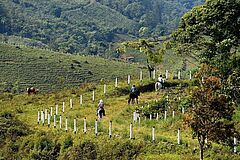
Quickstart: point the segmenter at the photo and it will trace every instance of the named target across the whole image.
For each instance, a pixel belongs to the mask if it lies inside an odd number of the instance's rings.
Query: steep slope
[[[171,1],[163,0],[158,0],[142,1],[138,0],[130,1],[121,0],[117,1],[99,0],[62,0],[43,0],[39,1],[31,0],[2,0],[0,3],[0,33],[8,35],[15,35],[40,41],[52,49],[72,53],[80,52],[82,53],[103,55],[111,43],[118,42],[122,40],[128,40],[135,37],[158,36],[168,34],[176,27],[181,16],[187,11],[195,5],[201,4],[202,0],[181,1],[175,0]],[[110,53],[115,52],[111,50]]]
[[[42,91],[47,91],[65,88],[63,87],[77,86],[86,82],[90,82],[97,83],[102,79],[106,81],[113,80],[117,77],[120,79],[122,78],[127,79],[127,74],[136,75],[140,73],[139,65],[107,60],[97,57],[91,57],[57,53],[46,50],[34,49],[25,47],[21,47],[3,44],[0,44],[0,76],[1,90],[17,91],[24,91],[27,87],[31,86],[35,86]]]

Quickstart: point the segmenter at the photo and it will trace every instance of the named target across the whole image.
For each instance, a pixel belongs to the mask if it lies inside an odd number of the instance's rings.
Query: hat
[[[99,102],[99,103],[103,103],[103,102],[102,98]]]

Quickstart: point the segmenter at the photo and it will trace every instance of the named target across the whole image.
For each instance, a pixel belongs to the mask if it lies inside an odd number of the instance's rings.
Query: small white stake
[[[98,122],[96,118],[95,125],[95,134],[97,137],[98,131]]]
[[[235,136],[234,139],[234,153],[237,153],[237,140]]]
[[[112,121],[110,121],[109,126],[109,136],[111,139],[112,135]]]
[[[40,122],[40,112],[38,110],[37,121],[39,125]]]
[[[65,102],[63,102],[62,107],[62,113],[64,113],[65,109]]]
[[[45,120],[44,116],[44,112],[42,110],[42,124],[44,125]]]
[[[93,89],[92,98],[93,103],[95,99],[95,91]]]
[[[167,118],[167,111],[165,111],[164,116],[164,120],[168,119]]]
[[[80,105],[84,104],[83,103],[83,98],[81,94],[80,96]]]
[[[156,120],[159,120],[159,113],[157,113],[156,116]]]
[[[45,109],[45,120],[47,120],[47,115],[48,117],[47,113],[47,109]]]
[[[118,85],[118,78],[116,78],[115,81],[115,86],[117,89]]]
[[[56,104],[56,115],[58,115],[58,104]]]
[[[174,120],[175,115],[175,111],[173,111],[172,113],[172,117]]]
[[[180,127],[178,130],[178,136],[177,134],[178,140],[179,141],[177,141],[179,145],[180,143]]]
[[[68,129],[68,120],[66,116],[65,125],[65,130],[67,133]]]
[[[134,111],[133,114],[133,121],[136,122],[137,120],[136,111]]]
[[[131,122],[130,127],[130,139],[134,138],[133,137],[133,124]]]
[[[52,118],[53,115],[53,107],[51,107],[51,109],[50,114]]]
[[[84,133],[85,135],[87,131],[86,124],[86,118],[84,118]]]
[[[155,141],[155,127],[152,127],[152,143],[156,142]]]
[[[74,133],[75,135],[77,130],[76,123],[76,118],[74,118]]]
[[[180,81],[181,77],[181,71],[179,71],[178,74],[178,78]]]
[[[104,96],[106,93],[106,84],[104,84]]]
[[[56,128],[56,115],[54,113],[54,128]]]
[[[48,113],[48,127],[50,127],[50,117],[51,119],[50,113]]]
[[[72,109],[73,105],[72,101],[72,97],[70,100],[70,109]]]
[[[128,75],[128,82],[127,80],[128,83],[126,84],[130,85],[130,75]]]
[[[144,80],[143,79],[143,74],[141,69],[140,71],[140,81]]]

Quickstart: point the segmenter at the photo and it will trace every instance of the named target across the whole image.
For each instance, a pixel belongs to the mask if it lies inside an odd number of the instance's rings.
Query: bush
[[[69,136],[65,139],[63,148],[66,149],[72,146],[73,146],[73,140],[71,136]]]
[[[94,143],[90,141],[86,141],[84,142],[79,145],[75,147],[65,154],[64,159],[70,160],[85,159],[87,160],[92,159],[96,159],[97,157],[97,152],[96,147]]]

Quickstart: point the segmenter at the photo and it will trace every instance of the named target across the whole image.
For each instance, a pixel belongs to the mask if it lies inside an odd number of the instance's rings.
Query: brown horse
[[[138,90],[134,93],[130,93],[128,101],[128,104],[130,104],[130,101],[133,105],[134,103],[134,99],[136,99],[136,103],[138,104],[138,96],[140,96],[140,92]]]
[[[27,88],[27,91],[28,95],[32,94],[36,94],[39,90],[33,87],[29,87],[31,88]]]

